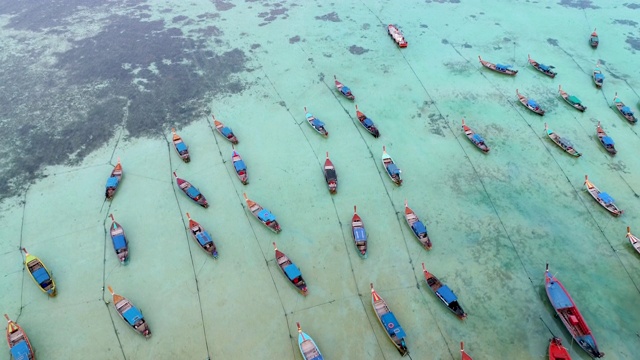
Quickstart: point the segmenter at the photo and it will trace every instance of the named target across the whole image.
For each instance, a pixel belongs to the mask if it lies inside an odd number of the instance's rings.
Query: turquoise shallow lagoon
[[[544,289],[545,263],[570,292],[608,359],[636,359],[640,353],[640,257],[625,239],[626,227],[640,234],[640,174],[638,125],[630,125],[611,108],[615,93],[638,114],[639,4],[628,1],[347,1],[330,3],[281,1],[122,1],[101,5],[76,0],[53,6],[30,1],[0,5],[0,55],[8,68],[0,77],[0,128],[4,132],[0,241],[0,309],[24,327],[41,359],[299,359],[296,322],[315,340],[326,359],[399,359],[371,307],[370,282],[388,303],[406,332],[411,359],[458,359],[460,340],[474,359],[546,359],[550,330],[562,339],[574,359],[588,359],[554,315]],[[147,340],[130,330],[113,309],[107,284],[141,309],[154,335]],[[40,293],[24,268],[21,246],[42,259],[53,274],[59,290],[55,299]],[[463,322],[450,313],[427,288],[420,263],[452,288],[469,316]],[[232,146],[213,130],[211,114],[233,129],[240,141],[236,148],[248,166],[249,185],[240,184],[230,162]],[[299,266],[310,288],[304,298],[285,279],[274,260],[273,241]],[[200,250],[188,232],[186,212],[211,232],[220,254],[216,261]],[[110,213],[124,227],[130,244],[130,263],[124,267],[117,260],[109,237]],[[405,200],[425,223],[434,245],[431,251],[423,250],[402,216]],[[350,221],[355,204],[369,234],[369,258],[358,257],[351,237]],[[247,210],[242,193],[274,212],[283,229],[278,235],[266,229]],[[585,175],[602,190],[612,195],[625,214],[613,218],[590,197],[583,184]],[[190,201],[174,184],[173,171],[199,188],[211,203],[207,210]],[[125,174],[113,201],[104,202],[104,183],[119,157]],[[402,170],[403,186],[393,186],[380,163],[383,145]],[[327,150],[339,174],[338,193],[330,196],[321,171]],[[584,154],[571,158],[546,137],[544,122]],[[173,125],[191,149],[191,163],[182,163],[169,142]],[[488,142],[490,154],[482,154],[467,140],[460,126],[462,118]],[[478,55],[489,61],[512,64],[520,73],[511,78],[480,67]],[[355,117],[355,104],[376,123],[382,135],[377,139],[365,132]],[[615,141],[618,154],[611,157],[598,142],[595,130],[598,121]],[[537,100],[547,112],[543,118],[528,111],[517,101],[516,90]],[[322,138],[305,123],[304,106],[326,124],[330,137]],[[589,107],[583,114],[573,110],[557,95],[558,84]],[[410,46],[400,50],[385,32],[388,23],[398,24]],[[527,56],[556,68],[556,79],[545,77],[527,64]],[[334,88],[333,75],[354,91],[356,103],[343,98]],[[601,91],[592,84],[591,72],[599,60],[606,79]],[[596,27],[601,44],[595,51],[587,42]]]

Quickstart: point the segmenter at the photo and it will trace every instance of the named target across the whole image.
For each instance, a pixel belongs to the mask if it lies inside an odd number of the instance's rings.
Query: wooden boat
[[[395,316],[388,306],[385,300],[379,296],[377,292],[375,291],[372,282],[370,285],[371,289],[372,305],[378,319],[384,329],[386,334],[393,343],[401,355],[404,356],[410,354],[405,342],[406,335]]]
[[[359,121],[364,128],[371,134],[377,139],[380,135],[379,131],[373,121],[360,111],[359,110],[357,104],[356,107],[356,114]]]
[[[594,31],[591,33],[589,41],[591,47],[596,48],[599,44],[599,38],[596,32],[596,30],[594,27]]]
[[[558,74],[552,70],[555,67],[550,65],[548,66],[531,59],[530,55],[528,55],[528,61],[535,69],[548,76],[552,78],[553,78]]]
[[[24,262],[27,270],[31,276],[31,277],[41,290],[45,293],[50,297],[54,297],[57,295],[57,291],[55,282],[52,277],[51,273],[46,267],[42,261],[37,257],[27,252],[26,248],[21,248],[25,254],[25,260]]]
[[[232,164],[233,162],[234,169],[239,179],[243,185],[249,184],[248,183],[248,176],[247,169],[246,165],[241,157],[238,152],[234,149],[233,148],[232,155]]]
[[[460,343],[461,359],[464,360],[473,360],[472,357],[467,354],[464,349],[464,343],[462,342]]]
[[[212,116],[216,130],[226,139],[235,145],[238,144],[238,140],[231,129],[231,128],[227,127],[221,122],[216,119],[214,115],[212,115]]]
[[[329,192],[332,194],[337,192],[338,181],[337,174],[335,168],[333,164],[329,158],[328,152],[326,152],[326,159],[324,164],[323,173],[329,189]]]
[[[408,207],[407,201],[405,199],[405,218],[412,231],[416,237],[420,242],[426,250],[431,250],[432,244],[427,232],[427,230],[425,226],[419,219],[412,209]]]
[[[402,185],[401,171],[394,162],[390,155],[386,151],[386,146],[383,146],[382,163],[385,168],[386,172],[392,181],[398,186]]]
[[[305,115],[306,119],[308,123],[316,132],[325,137],[328,137],[329,134],[325,127],[325,124],[321,121],[308,112],[306,107],[304,107]]]
[[[172,140],[176,151],[182,160],[186,163],[190,162],[190,157],[189,153],[188,148],[181,138],[176,132],[175,128],[172,128],[172,134],[173,138]]]
[[[619,216],[624,212],[621,210],[614,204],[614,200],[609,194],[605,192],[601,192],[594,184],[589,181],[587,175],[585,175],[585,185],[587,188],[587,190],[590,194],[597,202],[614,216]]]
[[[4,314],[5,319],[7,320],[6,337],[12,358],[15,360],[35,360],[35,351],[32,346],[28,337],[22,327],[10,319],[7,314]]]
[[[299,322],[296,323],[298,330],[298,340],[299,348],[304,360],[323,360],[323,357],[319,349],[311,337],[302,331]]]
[[[122,166],[119,157],[117,163],[114,167],[106,183],[105,190],[105,196],[108,201],[113,198],[120,182],[122,178],[123,174]]]
[[[216,259],[218,258],[218,252],[215,244],[210,234],[197,222],[191,218],[188,212],[186,214],[188,218],[189,222],[189,229],[192,236],[201,249]]]
[[[109,284],[108,289],[112,296],[114,306],[120,317],[132,328],[137,332],[147,338],[151,337],[151,332],[148,325],[145,320],[142,313],[138,308],[134,306],[130,300],[118,294],[115,293]]]
[[[271,212],[252,200],[248,199],[246,193],[243,193],[244,198],[248,208],[253,215],[262,223],[271,230],[278,234],[281,230],[281,228],[275,217]]]
[[[637,122],[637,118],[635,117],[633,112],[630,107],[626,106],[617,96],[617,92],[616,91],[613,102],[619,114],[626,120],[631,124],[635,124]]]
[[[437,277],[431,273],[426,270],[424,263],[422,263],[422,267],[425,280],[430,288],[433,292],[442,302],[448,309],[461,319],[465,319],[467,315],[459,303],[457,296],[453,292],[447,285],[443,285]]]
[[[640,254],[640,238],[637,237],[630,232],[630,227],[627,227],[627,234],[626,236],[629,241],[636,251]]]
[[[605,76],[602,72],[599,67],[601,63],[598,62],[592,73],[592,78],[596,87],[600,89],[603,85]]]
[[[357,213],[356,205],[354,207],[354,214],[352,218],[352,225],[351,223],[352,231],[352,236],[357,250],[359,255],[363,258],[367,258],[367,236],[365,228],[361,218]]]
[[[613,155],[614,155],[618,152],[615,148],[615,144],[612,138],[608,137],[604,130],[602,128],[600,124],[599,120],[596,128],[598,137],[600,142],[606,150],[608,152]]]
[[[285,276],[288,280],[301,294],[306,296],[308,293],[307,285],[305,281],[302,276],[300,269],[282,252],[278,249],[274,241],[273,244],[275,251],[275,255],[276,261]]]
[[[485,67],[489,69],[499,73],[513,76],[517,74],[518,70],[509,69],[513,66],[511,65],[495,64],[484,60],[479,56],[478,56],[480,63]]]
[[[348,99],[350,100],[354,100],[356,98],[355,97],[350,89],[337,80],[336,76],[334,74],[334,77],[335,85],[339,92],[343,95]]]
[[[574,108],[582,112],[586,111],[586,106],[582,105],[581,100],[575,96],[571,95],[570,95],[561,88],[561,85],[559,85],[559,93],[562,98],[570,105]]]
[[[389,23],[388,28],[388,33],[400,48],[406,48],[408,44],[404,37],[403,33],[395,26]]]
[[[176,172],[173,172],[173,174],[176,179],[177,184],[182,191],[190,198],[197,203],[206,209],[208,207],[208,203],[206,199],[203,194],[201,194],[199,190],[189,182],[183,179],[177,177]]]
[[[570,354],[566,348],[562,345],[562,341],[559,337],[554,337],[550,339],[549,348],[549,360],[571,360]]]
[[[605,354],[599,351],[596,341],[589,328],[571,297],[560,281],[554,276],[549,273],[547,263],[545,274],[545,286],[548,297],[557,314],[575,341],[593,358],[601,358]]]
[[[518,89],[516,89],[516,93],[521,104],[531,111],[539,115],[544,116],[545,112],[535,100],[527,98],[519,93]]]
[[[110,214],[112,221],[110,228],[110,234],[116,255],[121,263],[124,264],[128,261],[128,242],[123,228],[120,224],[115,221],[114,216]]]
[[[561,137],[548,128],[547,124],[545,122],[545,130],[548,136],[555,144],[561,148],[566,152],[571,155],[575,157],[580,157],[581,153],[574,149],[574,148],[570,141],[566,139]]]
[[[476,133],[470,128],[465,124],[465,121],[463,117],[462,122],[462,128],[465,133],[465,134],[470,141],[479,149],[485,153],[488,153],[490,150],[488,146],[486,144],[484,140],[480,135]]]

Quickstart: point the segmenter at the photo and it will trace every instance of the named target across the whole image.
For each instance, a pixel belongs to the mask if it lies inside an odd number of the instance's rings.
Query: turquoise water
[[[640,234],[640,164],[637,160],[638,132],[610,108],[615,93],[637,113],[637,4],[619,1],[504,2],[444,1],[351,1],[342,3],[195,1],[178,5],[163,1],[124,2],[116,6],[87,8],[72,6],[56,15],[67,21],[51,24],[34,9],[29,28],[15,4],[0,6],[7,65],[26,64],[22,83],[4,74],[2,125],[12,144],[26,147],[23,160],[4,144],[5,164],[16,170],[4,181],[13,185],[29,166],[43,166],[30,185],[5,193],[0,204],[0,306],[25,328],[40,359],[298,359],[296,321],[313,338],[327,359],[390,359],[399,357],[371,308],[370,282],[388,303],[406,332],[411,359],[459,359],[459,342],[476,359],[545,359],[550,331],[561,337],[575,360],[588,358],[554,316],[543,286],[545,263],[570,292],[608,359],[634,359],[640,351],[638,298],[640,260],[625,238],[627,225]],[[140,307],[154,335],[148,340],[132,332],[114,311],[107,285]],[[20,246],[43,259],[58,284],[58,296],[50,299],[39,291],[24,270]],[[460,322],[426,287],[421,269],[421,262],[456,293],[469,318]],[[248,165],[249,185],[243,187],[232,170],[231,145],[212,129],[211,113],[234,130],[240,141],[236,148]],[[272,241],[298,265],[309,286],[309,295],[303,298],[286,280],[275,263]],[[209,258],[188,235],[186,211],[212,234],[221,257]],[[333,75],[353,90],[359,108],[376,122],[382,137],[375,139],[356,122],[354,103],[335,92]],[[110,212],[125,229],[130,245],[130,264],[120,266],[109,239]],[[414,238],[403,217],[404,200],[426,224],[434,247],[427,253]],[[277,236],[257,222],[245,207],[242,193],[275,213],[283,229]],[[358,257],[349,232],[354,204],[369,233],[369,258]],[[584,190],[584,174],[626,212],[619,219],[608,215]],[[171,171],[197,186],[211,203],[207,210],[194,204],[176,188]],[[103,202],[104,183],[119,157],[125,174],[112,202]],[[403,171],[403,186],[393,185],[380,164],[383,145]],[[556,146],[544,134],[544,124],[571,141],[584,156],[574,159]],[[329,195],[321,170],[327,150],[339,174],[338,194]],[[486,155],[475,149],[460,130],[461,118],[485,138],[492,151]],[[169,142],[173,125],[191,150],[191,163],[182,163]],[[512,64],[520,73],[512,78],[481,68],[477,56],[489,61]],[[598,142],[595,129],[598,120],[616,143],[618,154],[611,158]],[[386,34],[387,23],[396,23],[408,39],[409,47],[400,51]],[[304,106],[326,124],[330,136],[325,140],[305,123]],[[537,100],[547,112],[542,118],[520,106],[514,90]],[[572,109],[557,95],[558,84],[589,107],[583,114]],[[162,26],[148,31],[169,34],[156,42],[136,35],[140,28],[163,19]],[[527,64],[527,56],[556,68],[556,79],[545,77]],[[602,91],[593,86],[590,74],[599,59],[606,78]],[[596,51],[588,46],[588,35],[597,27],[601,42]],[[118,81],[131,77],[131,89],[114,94]],[[165,65],[178,63],[192,66],[183,73]],[[128,44],[116,34],[132,34]]]

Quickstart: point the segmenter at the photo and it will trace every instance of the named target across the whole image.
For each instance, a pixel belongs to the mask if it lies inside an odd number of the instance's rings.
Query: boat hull
[[[26,254],[25,261],[25,265],[30,276],[34,282],[42,292],[46,294],[50,297],[55,297],[57,294],[57,290],[56,285],[51,273],[45,265],[39,258],[35,256],[30,254]],[[47,279],[43,280],[42,279],[45,274],[42,271],[46,272]]]

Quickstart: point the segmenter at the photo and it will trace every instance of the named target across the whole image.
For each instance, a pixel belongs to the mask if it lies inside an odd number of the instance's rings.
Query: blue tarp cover
[[[534,108],[537,108],[539,106],[537,102],[535,100],[531,99],[530,98],[527,102],[528,105]]]
[[[41,284],[47,280],[51,279],[50,278],[49,274],[47,272],[44,268],[40,268],[33,272],[32,274],[38,284]]]
[[[454,301],[457,301],[457,297],[447,285],[443,285],[440,289],[438,289],[437,293],[449,304]]]
[[[13,346],[10,351],[12,355],[15,360],[28,360],[29,358],[30,350],[25,340],[22,340]]]
[[[475,142],[480,143],[484,142],[484,140],[480,135],[476,134],[475,133],[472,137],[472,138]]]
[[[189,197],[194,198],[199,195],[200,195],[200,192],[194,187],[192,186],[188,188],[186,192]]]
[[[606,136],[602,138],[602,140],[605,146],[606,145],[614,145],[614,143],[613,139],[607,136]]]
[[[113,246],[114,244],[114,249],[117,250],[123,249],[126,247],[126,243],[125,236],[121,234],[119,234],[112,238]]]
[[[427,231],[427,229],[426,228],[422,222],[418,221],[412,225],[412,229],[416,235],[418,235],[422,233],[426,233]]]
[[[567,148],[571,148],[573,147],[572,143],[568,140],[563,138],[560,138],[559,141],[563,146]]]
[[[547,291],[551,300],[552,304],[555,309],[560,309],[574,306],[573,305],[569,298],[558,283],[554,282],[550,282],[547,286]]]
[[[112,187],[117,187],[118,183],[118,178],[116,177],[109,177],[107,181],[106,186],[107,188]]]
[[[276,219],[276,217],[266,209],[263,208],[258,214],[258,218],[262,221],[275,221]]]
[[[604,202],[606,205],[611,204],[615,201],[614,200],[609,194],[605,192],[602,192],[598,194],[598,198]]]
[[[549,71],[550,69],[550,67],[546,65],[539,63],[539,68],[544,71]]]
[[[317,119],[312,120],[312,125],[317,128],[319,127],[323,127],[325,124],[321,121],[316,118]]]
[[[399,175],[400,174],[400,170],[396,165],[392,163],[393,164],[389,164],[387,168],[388,173],[393,176],[395,175]]]
[[[343,86],[341,90],[342,93],[346,95],[347,94],[351,91],[347,86]]]
[[[496,68],[499,70],[506,70],[512,66],[513,65],[507,65],[499,64],[500,63],[496,64]]]
[[[132,307],[123,313],[123,316],[129,324],[133,326],[136,322],[144,318],[141,312],[135,307]]]
[[[365,118],[365,120],[363,122],[364,125],[368,127],[373,126],[374,124],[372,120],[368,118]]]
[[[232,131],[231,129],[227,127],[223,127],[221,131],[223,135],[228,137],[231,133],[232,135]]]
[[[196,233],[196,238],[200,244],[201,245],[203,246],[208,243],[213,242],[209,233],[205,231],[204,231],[197,234]]]
[[[627,106],[623,106],[625,107],[621,107],[623,108],[621,109],[624,114],[628,114],[631,115],[633,114],[632,110]]]
[[[284,268],[285,273],[290,280],[293,280],[298,277],[301,276],[301,272],[300,271],[295,264],[290,264]]]
[[[354,234],[355,241],[359,241],[358,242],[367,240],[366,232],[364,228],[357,227],[359,228],[354,228],[353,232]]]
[[[234,167],[236,171],[245,170],[246,170],[246,166],[243,160],[238,161],[234,162]]]
[[[182,152],[187,150],[187,146],[182,142],[181,142],[176,145],[176,148],[178,152]]]
[[[597,80],[604,79],[604,75],[600,73],[596,73],[598,74],[595,74],[595,79]]]
[[[391,335],[395,334],[399,338],[405,338],[406,335],[397,320],[392,312],[390,312],[381,316],[381,319],[388,333]]]

